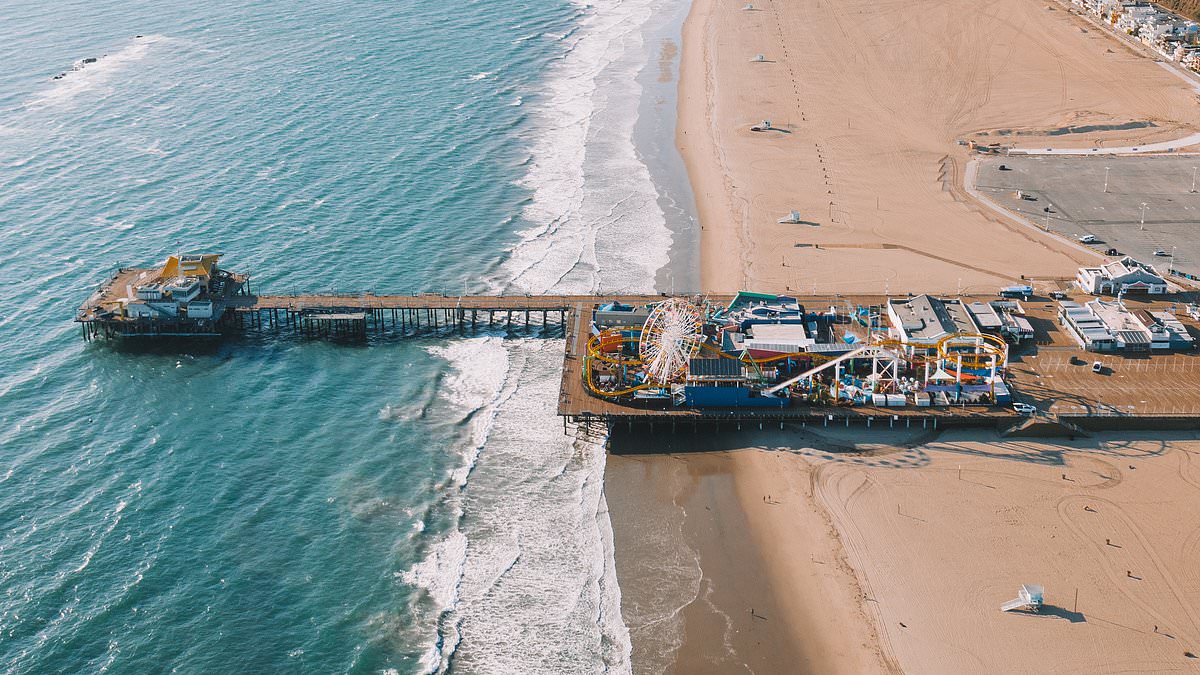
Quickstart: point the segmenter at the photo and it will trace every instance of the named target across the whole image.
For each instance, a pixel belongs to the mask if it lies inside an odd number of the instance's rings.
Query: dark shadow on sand
[[[1038,615],[1065,619],[1072,623],[1086,623],[1087,620],[1083,613],[1077,611],[1073,611],[1053,605],[1043,604]]]

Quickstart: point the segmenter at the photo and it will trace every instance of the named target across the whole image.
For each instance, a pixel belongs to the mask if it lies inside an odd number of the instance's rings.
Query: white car
[[[1079,236],[1078,240],[1082,243],[1088,244],[1095,243],[1097,239],[1095,235],[1089,234]]]
[[[1016,413],[1023,415],[1032,415],[1037,412],[1037,408],[1030,404],[1018,402],[1013,404],[1013,408]]]
[[[1154,255],[1160,257],[1169,257],[1171,254],[1162,249],[1154,250]]]

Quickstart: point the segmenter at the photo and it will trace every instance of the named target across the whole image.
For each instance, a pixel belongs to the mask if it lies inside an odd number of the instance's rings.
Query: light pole
[[[1176,251],[1177,246],[1172,246],[1172,248],[1169,269],[1169,273],[1174,273],[1174,262]]]
[[[1196,193],[1197,174],[1197,170],[1199,167],[1193,167],[1193,173],[1192,184],[1190,192],[1192,193]]]
[[[1145,215],[1146,208],[1148,203],[1142,202],[1141,205],[1140,230],[1144,231]]]
[[[1049,225],[1050,213],[1052,208],[1052,204],[1048,204],[1045,208],[1045,215],[1044,230],[1049,233]]]
[[[1108,192],[1109,175],[1110,167],[1105,166],[1105,176],[1103,192],[1106,193]]]

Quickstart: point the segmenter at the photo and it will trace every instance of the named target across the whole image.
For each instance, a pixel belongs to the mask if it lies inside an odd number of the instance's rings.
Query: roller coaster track
[[[939,363],[946,360],[960,362],[964,368],[989,368],[993,366],[1001,370],[1007,363],[1007,344],[996,336],[974,333],[953,333],[931,343],[904,342],[889,338],[873,340],[845,354],[835,356],[806,352],[784,353],[758,359],[745,352],[737,355],[724,352],[717,346],[707,342],[701,345],[702,349],[719,357],[741,361],[756,367],[788,359],[806,359],[820,364],[764,391],[768,394],[773,394],[839,363],[858,358],[886,358],[913,364],[930,362]],[[632,356],[611,356],[602,351],[604,345],[634,343],[639,342],[641,327],[613,327],[589,338],[583,366],[585,383],[591,392],[602,397],[610,398],[628,395],[637,391],[658,386],[651,382],[615,391],[605,391],[595,385],[591,364],[593,360],[620,366],[636,366],[645,364],[642,359]],[[963,347],[983,350],[972,354],[954,350]],[[933,350],[936,356],[920,355],[915,352],[927,352]],[[914,351],[912,356],[903,355],[909,350]]]

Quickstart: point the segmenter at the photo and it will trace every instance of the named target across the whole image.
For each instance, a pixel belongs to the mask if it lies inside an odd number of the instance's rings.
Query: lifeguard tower
[[[1018,611],[1039,612],[1043,602],[1044,589],[1041,585],[1031,584],[1023,584],[1018,592],[1018,597],[1003,604],[1000,609],[1005,612],[1014,611]]]

